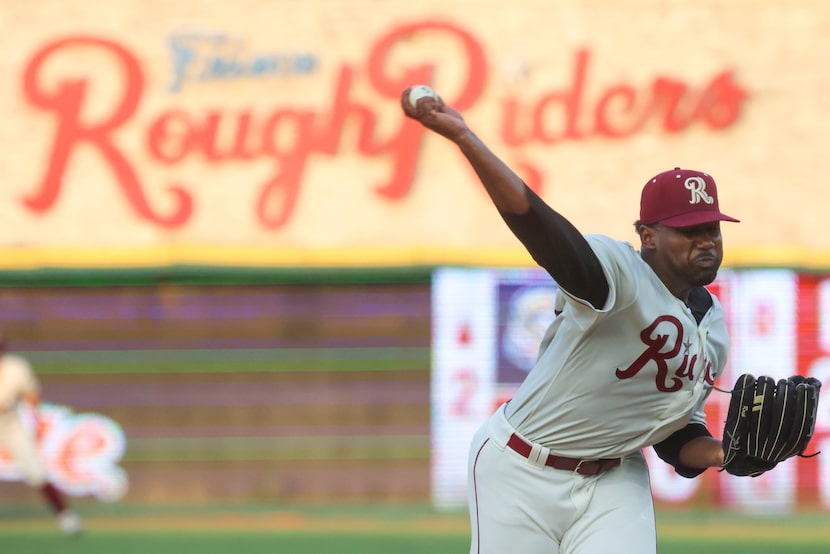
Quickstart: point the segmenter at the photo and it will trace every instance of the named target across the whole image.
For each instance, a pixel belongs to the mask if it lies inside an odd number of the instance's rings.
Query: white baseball
[[[438,101],[438,95],[429,87],[425,85],[418,85],[412,87],[409,94],[409,100],[412,106],[416,108],[417,102],[420,98],[426,97],[430,97]]]

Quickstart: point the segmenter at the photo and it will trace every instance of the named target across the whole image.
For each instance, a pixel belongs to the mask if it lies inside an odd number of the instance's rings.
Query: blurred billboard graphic
[[[122,499],[128,490],[128,475],[118,465],[125,451],[126,443],[123,431],[117,423],[109,418],[95,413],[75,414],[70,407],[44,403],[39,408],[39,422],[44,427],[42,436],[37,443],[49,480],[63,491],[74,496],[91,495],[104,502],[116,502]],[[24,481],[24,474],[12,458],[8,450],[0,447],[0,480],[13,481]],[[20,407],[21,416],[31,432],[35,433],[35,423],[29,408]]]
[[[679,166],[705,169],[719,181],[723,207],[745,222],[728,230],[727,265],[830,266],[830,233],[822,207],[830,201],[821,173],[829,105],[826,101],[829,4],[823,2],[675,3],[668,9],[658,0],[569,4],[526,0],[511,3],[507,17],[503,3],[484,0],[471,20],[467,4],[428,0],[417,3],[242,1],[235,4],[120,0],[88,9],[82,0],[44,0],[37,3],[6,3],[0,29],[6,56],[0,62],[8,87],[0,105],[0,141],[15,146],[1,152],[0,218],[9,225],[0,239],[0,270],[45,267],[138,267],[183,264],[278,266],[528,265],[530,260],[503,226],[493,225],[491,205],[459,153],[402,116],[398,96],[406,86],[424,82],[434,87],[529,184],[584,231],[629,236],[643,180],[667,168]]]
[[[525,269],[442,269],[435,273],[433,289],[433,419],[432,497],[438,507],[466,506],[467,447],[476,429],[500,404],[509,399],[535,363],[535,351],[547,326],[554,318],[553,301],[557,288],[544,271]],[[830,376],[830,351],[822,341],[828,321],[821,309],[827,299],[829,277],[786,270],[724,270],[711,288],[719,297],[727,314],[732,346],[727,367],[717,382],[725,390],[744,372],[769,375],[777,379],[796,374],[811,375],[825,382]],[[652,471],[651,482],[656,501],[666,504],[705,503],[743,511],[786,512],[808,507],[829,507],[830,481],[823,456],[790,460],[775,471],[749,481],[711,470],[693,481],[678,476],[649,449],[645,449]],[[728,407],[729,395],[713,391],[705,408],[710,427],[717,437]],[[825,403],[808,453],[825,450],[830,442],[830,416]]]

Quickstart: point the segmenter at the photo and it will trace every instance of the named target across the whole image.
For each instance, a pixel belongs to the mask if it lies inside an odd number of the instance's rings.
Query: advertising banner
[[[434,342],[433,387],[433,503],[440,508],[466,505],[467,449],[472,435],[494,410],[511,396],[533,366],[541,337],[554,316],[553,302],[557,289],[555,283],[541,270],[471,269],[445,268],[435,273],[433,295]],[[728,390],[741,374],[768,375],[777,379],[797,374],[815,377],[825,383],[830,381],[830,345],[827,341],[830,275],[805,274],[787,270],[725,270],[711,287],[725,308],[732,344],[727,367],[715,385]],[[830,466],[823,456],[790,459],[760,477],[748,479],[710,470],[697,479],[682,478],[648,447],[645,452],[651,471],[651,484],[656,501],[664,506],[707,503],[744,512],[781,513],[812,508],[830,508]],[[719,437],[731,396],[715,389],[706,404],[707,423],[714,436]],[[830,410],[826,401],[819,406],[818,424],[807,454],[830,449]]]
[[[240,0],[236,2],[117,0],[90,6],[82,0],[41,0],[37,2],[4,2],[0,29],[4,83],[0,90],[0,167],[4,173],[0,189],[0,270],[51,267],[124,267],[193,264],[276,266],[528,265],[530,261],[501,223],[477,180],[456,148],[403,116],[399,103],[404,87],[426,83],[464,114],[471,128],[535,190],[585,232],[605,232],[623,238],[631,234],[642,184],[655,173],[677,166],[706,170],[719,182],[722,208],[743,220],[726,231],[728,265],[830,266],[830,231],[825,211],[830,199],[824,176],[830,69],[824,55],[830,47],[830,4],[817,0],[734,2],[664,2],[657,0],[552,3],[541,0],[458,2]]]

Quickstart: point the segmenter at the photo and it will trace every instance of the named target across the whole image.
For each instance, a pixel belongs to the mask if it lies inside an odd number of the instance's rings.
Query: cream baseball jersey
[[[536,363],[505,409],[505,416],[520,434],[562,456],[593,459],[622,457],[663,440],[692,421],[705,423],[703,405],[717,376],[725,368],[728,336],[723,310],[716,297],[699,324],[685,303],[670,292],[630,244],[601,235],[585,235],[602,265],[609,285],[609,296],[601,311],[560,289],[557,307],[562,309],[548,329],[541,343]]]
[[[39,385],[28,362],[24,359],[18,356],[10,354],[4,354],[0,359],[0,414],[13,412],[16,408],[18,403],[23,395],[31,393],[35,394],[39,393]]]

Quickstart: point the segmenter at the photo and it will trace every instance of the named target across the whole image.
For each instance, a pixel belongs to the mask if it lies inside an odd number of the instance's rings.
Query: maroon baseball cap
[[[716,221],[724,221],[739,222],[739,220],[722,213],[719,208],[716,184],[711,175],[698,171],[678,168],[663,172],[650,179],[642,189],[640,211],[640,222],[647,225],[658,223],[670,227],[686,227]]]

